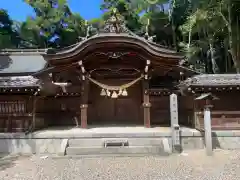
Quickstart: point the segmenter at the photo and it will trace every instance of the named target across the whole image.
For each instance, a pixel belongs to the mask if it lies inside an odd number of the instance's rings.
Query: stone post
[[[180,136],[180,128],[178,120],[178,102],[177,95],[173,93],[173,94],[170,95],[170,112],[171,124],[172,140],[172,151],[175,152],[179,152],[181,151]]]
[[[205,137],[206,153],[208,156],[212,156],[213,155],[212,138],[211,121],[211,113],[210,109],[211,105],[207,104],[206,104],[204,108],[204,125]]]
[[[204,110],[204,127],[205,139],[206,153],[208,156],[212,156],[213,155],[212,138],[211,121],[211,113],[210,108],[212,108],[213,107],[212,102],[212,100],[216,100],[220,99],[211,93],[205,93],[195,99],[197,100],[203,100],[205,101]]]

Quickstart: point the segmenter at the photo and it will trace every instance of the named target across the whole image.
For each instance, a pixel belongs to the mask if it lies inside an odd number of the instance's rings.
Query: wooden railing
[[[22,132],[26,130],[29,127],[31,118],[32,118],[32,114],[27,112],[27,106],[26,101],[19,101],[15,100],[17,101],[0,101],[0,131],[3,132]]]

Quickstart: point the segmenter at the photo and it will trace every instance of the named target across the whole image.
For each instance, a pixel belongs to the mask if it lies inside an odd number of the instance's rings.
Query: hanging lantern
[[[111,98],[118,98],[118,93],[117,95],[116,91],[113,91]]]
[[[128,96],[128,93],[126,89],[124,89],[122,93],[122,96]]]
[[[106,96],[107,94],[105,90],[103,89],[102,88],[100,95],[101,96]]]
[[[122,89],[120,89],[118,93],[119,96],[122,95]]]
[[[82,73],[85,73],[85,69],[84,66],[81,66],[81,69]]]
[[[105,91],[107,92],[107,96],[111,96],[111,92],[109,90]]]

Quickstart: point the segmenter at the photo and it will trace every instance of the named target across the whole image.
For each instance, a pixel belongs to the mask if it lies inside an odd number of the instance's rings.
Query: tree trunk
[[[233,36],[232,29],[232,0],[229,0],[228,7],[228,22],[227,26],[228,24],[229,40],[229,47],[230,53],[232,57],[232,59],[234,63],[235,69],[236,67],[236,72],[239,73],[240,73],[240,64],[238,59],[237,58],[237,53],[236,48],[238,47],[234,47],[233,44],[234,39],[232,39],[236,37]]]
[[[176,34],[176,27],[175,26],[173,16],[172,18],[172,27],[173,39],[173,43],[176,50],[177,52],[178,50],[178,48]]]
[[[237,51],[236,49],[237,53],[237,59],[240,60],[240,39],[239,30],[240,32],[239,22],[240,18],[239,20],[239,16],[238,14],[237,19],[236,31],[237,37],[237,42],[236,47]]]
[[[219,72],[219,69],[215,59],[215,54],[213,45],[212,40],[209,40],[210,55],[211,59],[212,69],[213,73],[215,74]]]
[[[188,34],[188,48],[190,48],[191,42],[191,38],[192,30],[191,28]]]
[[[174,0],[172,2],[172,3],[170,19],[169,18],[171,25],[173,35],[172,33],[172,35],[173,45],[177,52],[178,50],[177,38],[176,33],[176,28],[174,16],[174,10],[176,1]]]
[[[231,59],[229,58],[229,54],[228,50],[229,46],[228,48],[229,44],[228,42],[225,38],[224,40],[224,52],[225,50],[224,54],[225,58],[224,56],[225,64],[225,72],[229,72],[229,71],[231,68]]]

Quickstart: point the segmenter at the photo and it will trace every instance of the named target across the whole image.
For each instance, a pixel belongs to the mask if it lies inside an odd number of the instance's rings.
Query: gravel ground
[[[62,157],[64,158],[35,156],[27,157],[5,157],[0,160],[0,179],[3,180],[80,180],[128,180],[132,179],[143,180],[218,180],[240,180],[240,151],[234,151],[216,150],[213,157],[208,157],[205,155],[205,151],[201,150],[184,152],[180,155],[172,155],[168,157],[112,157],[70,158]]]

